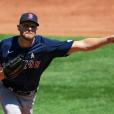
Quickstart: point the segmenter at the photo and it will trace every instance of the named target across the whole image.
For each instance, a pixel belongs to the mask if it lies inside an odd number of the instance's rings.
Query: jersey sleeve
[[[46,48],[48,53],[49,53],[54,57],[61,57],[68,56],[68,52],[71,47],[73,43],[72,39],[70,42],[70,40],[68,41],[62,41],[47,39],[45,39],[45,43],[47,48]]]

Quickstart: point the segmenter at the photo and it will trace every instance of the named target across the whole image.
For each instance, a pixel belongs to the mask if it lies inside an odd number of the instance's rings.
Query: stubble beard
[[[26,40],[29,41],[31,41],[35,38],[36,34],[34,33],[23,33],[22,37]]]

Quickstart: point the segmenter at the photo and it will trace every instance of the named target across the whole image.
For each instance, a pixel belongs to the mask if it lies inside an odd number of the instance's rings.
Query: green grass
[[[43,74],[40,83],[40,88],[37,94],[36,101],[34,107],[34,114],[114,114],[114,62],[114,45],[107,45],[109,46],[104,46],[104,47],[91,52],[85,52],[87,53],[82,52],[76,53],[65,58],[56,58],[51,64],[48,68]],[[73,39],[77,39],[77,37],[75,38],[71,37],[59,37],[60,40]],[[2,114],[1,110],[0,109],[0,114]]]

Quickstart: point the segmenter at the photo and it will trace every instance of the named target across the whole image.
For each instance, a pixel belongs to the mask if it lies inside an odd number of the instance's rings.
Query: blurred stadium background
[[[17,34],[18,32],[16,26],[18,23],[19,18],[22,13],[30,11],[36,13],[39,17],[40,26],[39,30],[39,34],[50,35],[66,35],[73,36],[82,35],[97,36],[113,34],[114,26],[113,22],[114,18],[114,1],[112,0],[13,0],[9,2],[9,0],[1,0],[0,3],[0,33],[10,33]]]

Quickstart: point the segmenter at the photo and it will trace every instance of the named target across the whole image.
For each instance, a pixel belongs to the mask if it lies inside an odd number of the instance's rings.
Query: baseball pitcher
[[[85,51],[93,50],[97,48],[101,47],[107,44],[110,44],[114,42],[114,37],[110,36],[102,38],[87,38],[83,40],[77,41],[64,41],[52,40],[44,37],[40,35],[36,35],[37,28],[39,27],[38,17],[33,13],[29,12],[22,14],[20,18],[19,23],[17,26],[18,32],[19,30],[19,35],[10,37],[10,38],[5,39],[0,42],[0,80],[1,78],[0,85],[0,102],[3,108],[5,114],[33,114],[33,111],[32,111],[35,99],[36,93],[38,91],[39,83],[41,76],[41,75],[44,71],[49,65],[54,58],[59,57],[65,57],[71,54],[72,53],[82,51],[87,52]]]

